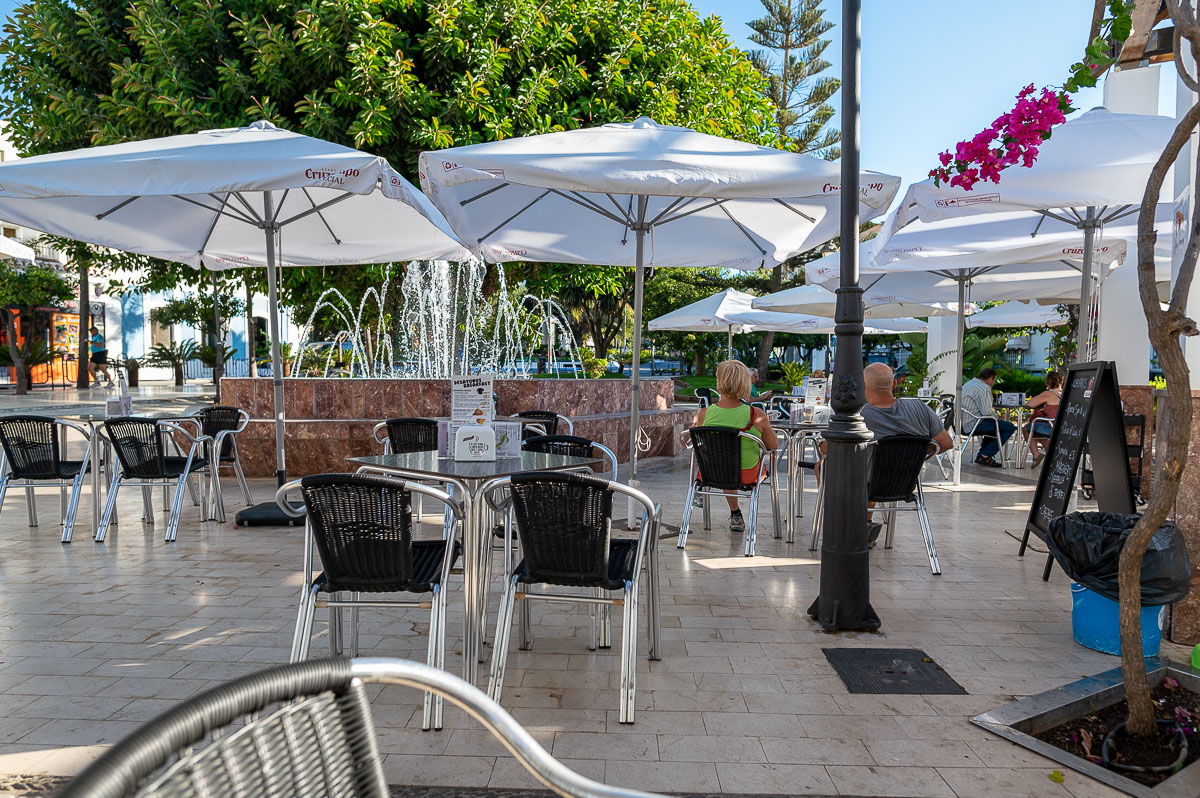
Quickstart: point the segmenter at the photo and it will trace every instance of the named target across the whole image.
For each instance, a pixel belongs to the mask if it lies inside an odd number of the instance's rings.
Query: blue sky
[[[973,135],[1012,106],[1016,93],[1026,84],[1061,86],[1067,76],[1067,67],[1079,58],[1087,41],[1093,0],[862,0],[861,159],[863,167],[901,176],[906,184],[925,178],[938,153]],[[698,13],[718,15],[737,44],[750,49],[748,21],[764,15],[760,0],[691,0]],[[835,23],[825,58],[833,64],[830,74],[840,75],[840,0],[824,0],[825,18]],[[1083,110],[1102,103],[1099,88],[1077,94],[1075,104]],[[840,94],[834,97],[835,108],[840,104]]]

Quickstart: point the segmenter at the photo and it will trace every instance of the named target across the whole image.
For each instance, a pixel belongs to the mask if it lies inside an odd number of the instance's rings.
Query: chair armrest
[[[275,495],[275,501],[285,513],[291,517],[298,518],[303,517],[306,513],[306,508],[303,502],[301,502],[298,510],[287,498],[287,493],[300,487],[301,479],[296,479],[290,481],[279,487]]]
[[[380,437],[381,431],[386,431],[387,421],[383,421],[376,424],[372,429],[372,434],[376,442],[387,445],[388,441],[387,437]]]
[[[166,421],[160,420],[155,424],[162,429],[169,429],[181,434],[191,441],[193,445],[197,445],[207,441],[213,441],[212,436],[204,435],[194,435],[190,433],[178,424]]]

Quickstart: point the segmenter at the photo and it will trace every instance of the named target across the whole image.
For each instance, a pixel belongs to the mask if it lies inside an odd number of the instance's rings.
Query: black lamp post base
[[[296,518],[285,513],[276,502],[269,502],[242,509],[235,514],[235,522],[239,527],[260,526],[302,526],[305,520],[303,516]]]
[[[822,598],[819,596],[808,609],[808,614],[820,623],[826,632],[850,631],[878,631],[881,626],[881,620],[869,603],[861,606],[844,607],[835,599],[829,602],[830,606],[822,610]]]

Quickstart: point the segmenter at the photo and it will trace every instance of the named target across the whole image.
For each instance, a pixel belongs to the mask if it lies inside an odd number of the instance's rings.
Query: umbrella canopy
[[[924,221],[1010,211],[1040,211],[1050,209],[1115,208],[1140,204],[1150,170],[1173,132],[1177,121],[1167,116],[1120,114],[1099,106],[1053,129],[1051,138],[1040,145],[1036,162],[1030,168],[1011,168],[1002,173],[999,184],[978,183],[969,191],[946,184],[937,187],[931,178],[910,186],[899,208],[897,222],[901,228],[917,217]]]
[[[487,261],[527,260],[636,267],[634,289],[635,319],[631,384],[630,479],[636,481],[643,281],[644,266],[715,266],[746,269],[775,265],[838,234],[841,169],[833,162],[659,124],[644,116],[633,122],[498,141],[421,154],[419,163],[422,187],[444,214],[459,237]],[[861,173],[860,210],[865,220],[885,212],[899,186],[899,178],[872,172]]]
[[[277,474],[281,483],[285,475],[283,412],[276,267],[283,265],[336,265],[430,258],[461,258],[469,256],[433,205],[380,157],[277,128],[266,121],[248,126],[48,154],[0,164],[0,217],[28,227],[99,245],[214,269],[267,266],[275,408]]]
[[[36,259],[36,253],[32,248],[12,238],[4,236],[0,236],[0,260],[7,259],[16,259],[32,261]]]
[[[648,322],[646,327],[652,331],[717,332],[724,332],[731,328],[737,333],[749,332],[743,325],[728,321],[728,315],[741,310],[750,310],[754,296],[734,289],[727,289],[658,317]]]
[[[730,314],[729,320],[746,325],[749,332],[764,332],[768,331],[804,334],[818,334],[827,335],[835,332],[836,323],[833,318],[788,312],[766,311],[753,309]],[[904,332],[926,332],[927,324],[917,319],[909,318],[876,319],[864,325],[864,334],[894,334]]]
[[[805,313],[832,318],[836,310],[836,293],[825,286],[813,283],[754,298],[753,305],[755,309],[776,311],[788,313]],[[868,290],[863,293],[864,318],[872,320],[893,319],[920,316],[954,315],[957,311],[954,305],[948,302],[925,303],[905,299],[894,293],[889,294]]]
[[[1069,323],[1068,317],[1053,306],[1018,301],[1009,302],[989,308],[967,317],[966,321],[967,327],[1034,327],[1061,326]]]

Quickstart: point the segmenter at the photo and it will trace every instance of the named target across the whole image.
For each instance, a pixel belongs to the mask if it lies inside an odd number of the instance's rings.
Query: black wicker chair
[[[374,438],[384,445],[384,453],[406,453],[438,451],[438,423],[435,419],[402,417],[389,419],[376,425],[374,429]]]
[[[201,409],[194,415],[201,420],[200,431],[204,435],[213,439],[207,458],[212,462],[213,512],[215,519],[225,522],[225,512],[219,474],[221,467],[231,467],[243,492],[246,505],[250,506],[255,503],[242,468],[236,437],[246,428],[250,419],[247,412],[236,407],[219,405]]]
[[[19,481],[25,487],[30,527],[39,526],[33,486],[60,486],[60,507],[61,543],[70,543],[84,477],[88,471],[92,444],[91,434],[80,425],[46,416],[23,415],[0,418],[0,443],[3,453],[0,459],[0,509],[9,485]],[[85,451],[81,460],[66,459],[63,452],[67,429],[73,429],[81,434],[86,442]],[[61,492],[69,485],[69,494]]]
[[[533,436],[522,441],[522,450],[557,455],[590,458],[603,457],[607,463],[610,479],[615,481],[617,476],[617,457],[608,447],[584,437],[569,435],[546,435],[544,436]]]
[[[102,434],[114,448],[119,467],[114,469],[103,514],[95,536],[96,542],[103,542],[114,515],[119,488],[123,485],[143,486],[144,512],[143,520],[153,525],[154,516],[149,487],[155,485],[175,488],[164,542],[175,542],[185,485],[193,474],[201,474],[201,519],[206,520],[208,507],[207,494],[208,484],[202,472],[211,472],[208,459],[202,454],[212,439],[205,435],[194,435],[179,425],[161,420],[133,417],[118,417],[105,420]],[[181,436],[188,444],[187,455],[167,455],[168,437]]]
[[[506,577],[500,607],[488,692],[489,696],[499,702],[502,691],[512,621],[518,600],[523,602],[520,617],[520,646],[524,651],[531,647],[529,600],[577,602],[603,607],[622,606],[623,614],[619,723],[634,723],[635,708],[636,648],[640,576],[648,547],[657,543],[660,508],[639,490],[584,474],[564,472],[527,472],[485,483],[480,494],[495,507],[510,504],[524,558]],[[611,521],[613,497],[617,492],[632,498],[644,508],[640,533],[636,539],[613,539]],[[586,595],[536,592],[518,588],[534,584],[586,589]],[[591,649],[604,644],[594,622]],[[650,568],[648,590],[654,596],[656,575]],[[611,592],[621,591],[621,598],[612,598]]]
[[[690,482],[676,547],[683,549],[686,545],[694,499],[699,496],[704,499],[704,529],[711,529],[709,498],[715,496],[725,497],[725,490],[748,495],[749,503],[744,542],[744,556],[753,556],[756,542],[759,492],[764,482],[768,482],[771,490],[774,530],[775,538],[781,537],[777,481],[774,474],[775,459],[773,451],[767,449],[760,438],[733,428],[710,426],[687,429],[688,445],[693,451],[689,470]],[[753,441],[759,448],[761,463],[757,480],[752,484],[742,484],[741,455],[743,439]]]
[[[411,661],[395,659],[346,659],[336,658],[272,667],[232,681],[195,696],[140,727],[104,753],[57,794],[61,798],[252,798],[310,796],[325,798],[385,798],[389,795],[365,684],[381,684],[437,692],[464,709],[507,748],[524,768],[559,794],[597,798],[664,798],[654,794],[612,787],[585,778],[553,758],[511,715],[473,686],[452,675]]]
[[[430,608],[428,665],[441,669],[444,665],[446,594],[450,571],[463,550],[453,534],[455,524],[446,524],[442,540],[414,541],[410,501],[413,493],[425,494],[445,503],[456,520],[464,517],[460,506],[447,493],[428,486],[381,475],[359,474],[326,474],[308,476],[281,486],[275,499],[287,514],[298,516],[302,513],[285,498],[288,492],[299,487],[307,510],[304,561],[304,583],[290,657],[293,663],[307,658],[315,610],[320,606],[329,607],[331,654],[342,653],[342,609],[351,607],[351,655],[358,655],[358,611],[360,607]],[[442,702],[426,695],[423,729],[442,728]],[[432,602],[362,599],[362,593],[432,593]],[[314,576],[314,544],[324,570]],[[319,594],[329,594],[329,599],[319,599]]]
[[[696,388],[693,392],[701,408],[704,408],[719,400],[719,395],[711,388],[702,387]]]
[[[876,503],[875,512],[885,513],[886,534],[884,548],[892,548],[896,512],[912,511],[917,513],[926,547],[931,570],[934,575],[941,575],[940,564],[923,495],[921,473],[925,463],[937,450],[937,443],[924,436],[898,435],[877,439],[873,447],[868,486],[868,501]],[[822,484],[809,550],[816,550],[820,536],[824,493]]]
[[[527,420],[534,423],[525,425],[522,430],[522,441],[541,435],[557,435],[560,422],[566,424],[566,434],[573,434],[573,423],[569,417],[552,411],[540,410],[530,410],[516,413],[515,417]]]

